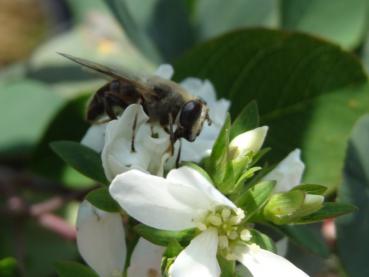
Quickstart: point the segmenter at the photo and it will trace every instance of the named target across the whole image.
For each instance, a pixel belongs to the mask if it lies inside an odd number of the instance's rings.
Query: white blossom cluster
[[[187,276],[204,277],[208,276],[215,277],[220,276],[221,269],[216,256],[220,255],[226,259],[238,261],[253,276],[292,276],[308,276],[283,257],[274,253],[263,249],[251,241],[252,235],[245,221],[245,213],[213,186],[210,181],[195,169],[185,166],[175,169],[173,159],[167,152],[170,141],[168,134],[160,127],[151,124],[141,105],[132,103],[118,119],[105,124],[92,126],[81,142],[101,154],[105,174],[111,183],[109,187],[110,194],[127,214],[139,222],[157,229],[171,231],[179,231],[193,228],[197,229],[197,234],[175,259],[168,271],[169,276],[178,277]],[[77,222],[77,241],[79,252],[88,265],[101,276],[122,276],[126,266],[127,255],[126,232],[120,213],[110,213],[100,210],[86,200],[80,205]],[[213,124],[209,126],[205,125],[200,135],[193,143],[182,141],[181,160],[186,161],[199,162],[209,154],[225,120],[230,104],[226,99],[217,100],[213,85],[207,80],[189,78],[179,83],[192,94],[203,98],[207,103]],[[160,263],[165,249],[140,237],[131,256],[127,271],[127,276],[161,276]],[[300,183],[305,166],[300,159],[300,151],[297,149],[288,155],[277,167],[264,177],[265,180],[273,180],[277,182],[275,192],[287,191]],[[262,147],[268,128],[264,126],[239,135],[232,140],[229,146],[241,156],[250,151],[256,152]],[[155,73],[164,78],[171,78],[174,69],[168,65],[162,65]],[[136,116],[135,151],[131,152],[132,125]],[[174,150],[178,152],[178,144]]]

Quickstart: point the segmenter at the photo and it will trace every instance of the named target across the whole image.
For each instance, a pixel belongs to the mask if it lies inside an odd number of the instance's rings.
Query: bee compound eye
[[[201,102],[195,100],[191,100],[184,105],[181,111],[179,122],[182,127],[187,129],[191,129],[195,124],[200,117],[202,110],[202,106],[203,106]]]

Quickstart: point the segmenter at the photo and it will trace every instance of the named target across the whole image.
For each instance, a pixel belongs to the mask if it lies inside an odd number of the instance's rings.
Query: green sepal
[[[87,200],[94,206],[98,208],[107,212],[120,212],[121,210],[120,206],[119,205],[111,196],[107,187],[102,187],[92,191],[87,194],[86,199]]]
[[[257,212],[261,209],[268,200],[273,192],[276,182],[274,181],[262,181],[249,188],[235,199],[234,202],[237,206],[245,210],[246,215],[246,219],[250,218]]]
[[[265,206],[263,212],[265,218],[273,223],[278,225],[291,223],[292,221],[296,219],[296,214],[302,207],[304,203],[305,197],[305,192],[298,190],[294,190],[296,191],[292,191],[284,193],[278,193],[273,195]]]
[[[231,124],[230,115],[228,114],[224,124],[215,142],[209,159],[207,165],[206,170],[210,175],[214,181],[219,190],[223,192],[222,182],[225,176],[227,168],[228,160],[228,148],[230,140],[230,132]]]
[[[236,118],[232,125],[231,129],[230,138],[232,139],[238,135],[244,132],[257,128],[259,125],[259,121],[260,121],[258,108],[257,103],[254,99],[253,101],[249,102],[242,110]]]
[[[169,245],[170,242],[174,240],[186,244],[198,233],[196,228],[179,231],[169,231],[153,228],[143,224],[139,224],[134,227],[135,231],[141,236],[147,240],[155,244],[165,246]]]
[[[293,188],[292,190],[299,190],[303,191],[308,194],[318,195],[322,195],[326,192],[327,188],[327,187],[321,185],[313,184],[302,184]]]
[[[346,214],[354,212],[358,210],[358,208],[353,205],[344,203],[328,202],[327,202],[322,205],[322,208],[315,212],[310,214],[310,215],[300,218],[296,223],[301,224],[305,224],[317,222],[321,221],[325,219],[337,217]]]
[[[56,270],[59,276],[60,277],[76,277],[74,276],[83,277],[98,277],[98,276],[93,270],[86,266],[82,264],[72,261],[63,261],[61,262],[57,262],[55,265]]]
[[[175,259],[177,256],[183,249],[182,245],[176,240],[171,240],[168,245],[165,252],[164,253],[161,262],[161,269],[162,275],[163,277],[167,277],[170,275],[168,274],[170,266],[174,263]]]
[[[235,271],[236,267],[235,264],[236,264],[234,260],[228,260],[223,257],[220,255],[218,255],[217,258],[219,265],[221,269],[221,273],[220,277],[231,277],[235,276]]]
[[[270,237],[263,233],[255,229],[252,229],[250,230],[252,237],[250,241],[251,242],[255,243],[258,245],[262,248],[264,249],[272,252],[275,253],[277,252],[277,249],[274,242]]]
[[[51,143],[50,142],[50,146],[55,153],[68,164],[81,173],[90,178],[100,183],[104,184],[108,184],[104,171],[100,155],[92,149],[77,142],[71,141],[56,141]]]

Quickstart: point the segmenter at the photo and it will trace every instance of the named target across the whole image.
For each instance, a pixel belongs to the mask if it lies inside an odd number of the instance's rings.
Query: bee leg
[[[180,139],[179,142],[179,146],[178,153],[176,159],[176,169],[177,167],[178,169],[180,160],[181,156],[182,142]]]
[[[170,142],[170,146],[169,151],[171,156],[174,155],[174,146],[176,139],[173,126],[173,119],[171,114],[169,114],[169,128]]]
[[[131,152],[136,152],[135,147],[135,139],[137,124],[138,117],[138,113],[136,111],[136,115],[135,115],[132,127],[132,131],[131,146]]]

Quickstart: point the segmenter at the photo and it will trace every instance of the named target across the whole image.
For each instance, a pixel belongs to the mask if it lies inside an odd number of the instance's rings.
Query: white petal
[[[195,188],[200,191],[198,192],[203,194],[203,198],[207,197],[209,199],[208,201],[212,207],[223,206],[227,206],[231,208],[238,208],[231,201],[215,188],[211,182],[200,173],[196,170],[190,167],[184,166],[183,167],[176,169],[170,171],[167,176],[167,180],[174,184],[180,184]],[[181,200],[181,195],[177,195],[176,198]]]
[[[108,179],[112,180],[115,176],[128,170],[134,168],[150,172],[157,175],[161,175],[163,171],[163,165],[168,156],[167,151],[169,144],[169,136],[154,138],[151,135],[151,126],[147,123],[148,117],[143,110],[142,105],[134,104],[127,107],[120,118],[112,121],[108,124],[106,132],[105,144],[102,153],[102,161],[105,173]],[[135,130],[135,134],[134,143],[135,151],[132,150],[133,125],[136,117],[137,118]]]
[[[119,213],[108,213],[98,209],[85,200],[81,204],[79,208],[77,220],[77,244],[80,254],[89,266],[93,269],[101,276],[115,276],[119,273],[123,272],[126,255],[126,250],[125,235],[122,220]]]
[[[127,277],[140,277],[157,276],[157,277],[161,276],[161,259],[164,252],[165,248],[161,246],[155,245],[148,241],[142,238],[140,238],[137,243],[134,249],[131,257],[130,264],[127,270]]]
[[[127,172],[119,175],[115,178],[110,186],[110,193],[113,197],[127,213],[139,221],[155,228],[173,231],[196,227],[196,222],[204,216],[208,211],[211,204],[208,197],[204,197],[203,193],[194,187],[178,183],[173,183],[161,177],[155,176],[136,170],[131,170]]]
[[[218,263],[216,255],[217,255],[218,241],[217,231],[209,229],[203,232],[193,239],[190,243],[177,257],[175,261],[172,265],[169,270],[169,275],[175,277],[185,277],[189,276],[194,277],[216,277],[220,276],[221,271]]]
[[[172,78],[174,71],[173,67],[169,64],[163,64],[158,67],[154,74],[162,78],[170,80]]]
[[[249,131],[243,133],[235,137],[231,142],[229,146],[231,150],[235,152],[235,157],[244,155],[251,151],[255,152],[259,151],[263,144],[268,130],[268,126],[262,126]]]
[[[286,259],[269,251],[262,249],[256,245],[251,245],[249,246],[240,246],[235,249],[235,253],[237,260],[243,264],[250,271],[254,277],[276,276],[291,277],[304,277],[309,276]]]
[[[84,136],[81,141],[81,145],[82,144],[89,147],[99,153],[101,152],[104,146],[106,127],[107,127],[107,123],[102,123],[104,124],[97,124],[93,125],[89,128]]]
[[[198,94],[201,89],[203,85],[203,81],[201,79],[192,77],[189,77],[180,82],[180,85],[184,88],[192,95],[197,96],[201,96]],[[205,101],[207,100],[205,99],[204,99]]]
[[[300,184],[304,170],[305,166],[303,162],[301,161],[300,156],[301,152],[300,149],[296,149],[287,155],[288,156],[281,161],[276,167],[263,178],[263,180],[275,180],[277,183],[275,188],[275,192],[285,192]]]

